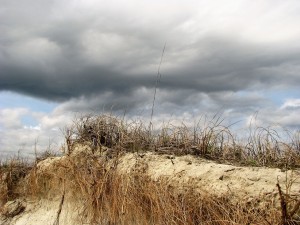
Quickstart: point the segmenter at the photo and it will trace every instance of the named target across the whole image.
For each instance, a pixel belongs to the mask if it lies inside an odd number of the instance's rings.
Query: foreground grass
[[[67,200],[82,206],[78,212],[80,224],[86,223],[93,224],[300,224],[300,196],[291,196],[282,192],[278,183],[279,196],[269,199],[260,198],[245,202],[233,201],[230,194],[219,197],[203,191],[195,192],[193,184],[183,190],[178,190],[162,178],[158,181],[153,181],[147,173],[147,165],[142,165],[137,161],[134,169],[126,174],[120,174],[118,170],[119,157],[127,152],[155,151],[158,155],[162,153],[179,155],[188,154],[223,161],[228,161],[250,165],[276,166],[283,168],[299,168],[299,151],[298,138],[288,144],[284,144],[274,132],[268,129],[258,128],[250,135],[248,143],[242,145],[238,144],[228,128],[222,126],[220,121],[211,122],[204,128],[189,128],[183,125],[178,127],[169,125],[164,127],[158,132],[154,132],[139,121],[132,121],[128,122],[108,115],[82,117],[76,120],[73,126],[66,130],[66,156],[53,161],[46,157],[39,163],[29,164],[25,161],[13,159],[2,163],[0,167],[1,184],[0,189],[0,199],[3,204],[20,196],[32,199],[37,199],[61,197],[61,204]],[[74,149],[77,144],[89,145],[93,152],[85,151],[75,154]],[[111,150],[104,153],[107,148]]]
[[[118,168],[120,155],[116,153],[115,158],[109,159],[105,156],[101,157],[85,152],[81,152],[74,155],[58,158],[50,158],[42,161],[28,171],[28,175],[17,182],[11,192],[16,196],[21,196],[33,200],[60,198],[63,206],[64,201],[73,202],[78,214],[78,224],[205,224],[297,224],[300,218],[299,205],[299,196],[282,195],[257,198],[250,201],[233,201],[233,195],[229,193],[220,197],[201,190],[196,192],[193,183],[183,189],[179,190],[166,179],[162,178],[157,181],[152,180],[147,173],[147,163],[137,161],[132,170],[125,174],[119,172]],[[280,201],[281,196],[286,206],[284,219],[282,215],[283,208]]]

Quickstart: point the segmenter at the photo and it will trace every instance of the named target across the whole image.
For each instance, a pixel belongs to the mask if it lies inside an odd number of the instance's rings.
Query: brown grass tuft
[[[158,154],[163,153],[180,155],[189,154],[221,161],[228,161],[247,164],[291,168],[298,168],[300,160],[299,143],[299,136],[295,136],[292,143],[283,143],[277,133],[273,129],[257,128],[252,132],[246,144],[238,144],[229,128],[222,125],[220,118],[208,122],[205,127],[196,126],[191,128],[182,123],[179,127],[168,123],[159,131],[150,130],[140,121],[125,121],[109,115],[81,117],[75,120],[74,125],[67,130],[66,134],[67,154],[62,157],[55,157],[45,154],[41,161],[31,166],[20,160],[11,160],[1,164],[0,169],[1,186],[0,191],[0,200],[4,203],[10,200],[21,196],[34,199],[39,198],[55,199],[63,193],[63,201],[74,202],[81,223],[98,224],[222,224],[284,224],[288,220],[289,224],[300,224],[300,196],[292,196],[288,193],[282,194],[279,187],[279,197],[254,199],[247,202],[241,202],[232,201],[231,193],[219,197],[203,191],[195,191],[192,183],[186,188],[179,190],[173,186],[164,178],[155,181],[150,178],[147,172],[148,164],[137,161],[131,172],[123,174],[118,169],[120,157],[127,152],[153,151]],[[75,152],[77,144],[88,146],[86,151]]]

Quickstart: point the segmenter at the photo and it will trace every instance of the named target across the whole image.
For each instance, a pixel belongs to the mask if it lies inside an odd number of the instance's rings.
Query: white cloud
[[[36,126],[30,126],[32,125],[28,126],[25,125],[23,128],[26,130],[26,129],[29,130],[36,130],[40,131],[41,129],[40,125]]]
[[[281,109],[291,109],[300,108],[300,99],[287,99],[283,104],[281,107]]]
[[[22,116],[23,116],[29,113],[29,110],[25,108],[18,108],[10,109],[12,108],[8,108],[6,109],[0,109],[0,125],[4,127],[6,129],[17,129],[22,127],[22,123],[21,120]]]
[[[37,112],[30,110],[26,108],[8,108],[0,110],[0,128],[3,127],[3,129],[0,129],[0,133],[1,155],[10,155],[15,154],[18,152],[22,155],[26,157],[33,157],[35,146],[38,152],[44,151],[50,147],[53,151],[59,152],[60,145],[63,143],[63,138],[62,129],[69,124],[68,123],[71,119],[70,115],[66,113],[59,114],[54,112],[48,113],[50,114],[45,113]],[[22,123],[22,116],[27,115],[34,117],[38,125],[30,125]]]

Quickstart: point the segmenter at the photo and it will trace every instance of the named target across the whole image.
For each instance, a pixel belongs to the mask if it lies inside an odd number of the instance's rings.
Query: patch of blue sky
[[[264,91],[262,92],[265,97],[272,100],[277,106],[281,106],[287,99],[299,99],[300,97],[300,90],[294,89],[292,89],[288,91],[286,90],[272,90]]]
[[[266,99],[270,100],[271,101],[277,106],[279,107],[280,106],[288,99],[299,99],[300,97],[300,90],[296,89],[284,90],[281,89],[273,90],[268,89],[266,90],[255,91],[255,93]],[[239,96],[244,97],[253,95],[253,91],[238,91],[236,94]]]
[[[24,126],[34,128],[32,127],[37,127],[39,124],[37,120],[33,116],[26,114],[28,115],[25,115],[21,117],[21,121]]]
[[[0,93],[0,109],[9,108],[20,108],[20,107],[29,109],[31,111],[36,112],[40,112],[49,113],[53,111],[53,109],[59,104],[39,99],[19,94],[8,91],[3,91],[1,92]]]

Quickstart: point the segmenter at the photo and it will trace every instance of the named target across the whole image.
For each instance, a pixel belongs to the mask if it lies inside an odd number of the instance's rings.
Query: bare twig
[[[282,217],[281,215],[282,221],[282,225],[288,225],[288,220],[289,218],[287,210],[287,204],[284,196],[283,195],[281,188],[279,184],[279,182],[277,182],[276,186],[277,186],[279,194],[280,199],[281,209]]]
[[[150,126],[151,129],[152,125],[152,121],[154,110],[154,108],[156,97],[157,88],[161,78],[161,75],[160,70],[164,54],[166,46],[166,43],[165,43],[162,53],[160,62],[158,67],[157,76],[154,92],[152,107],[151,113]]]
[[[53,225],[59,225],[59,220],[62,209],[63,203],[64,203],[65,195],[65,181],[63,181],[63,191],[61,199],[59,206],[59,208],[57,212],[57,216],[55,221],[54,221]]]

